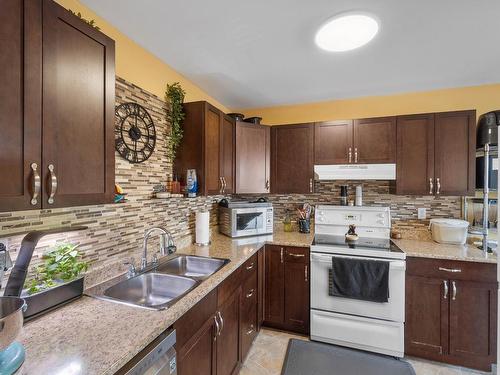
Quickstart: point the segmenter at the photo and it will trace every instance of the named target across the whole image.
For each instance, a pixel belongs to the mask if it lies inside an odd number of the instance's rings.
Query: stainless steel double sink
[[[91,296],[124,304],[158,310],[166,309],[198,285],[204,280],[216,272],[230,261],[226,259],[213,258],[189,255],[176,255],[161,262],[157,265],[149,267],[143,272],[133,277],[120,280],[99,292],[89,292]]]

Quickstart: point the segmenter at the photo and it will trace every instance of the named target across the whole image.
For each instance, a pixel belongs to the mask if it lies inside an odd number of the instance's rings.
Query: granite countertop
[[[433,241],[427,241],[408,239],[402,239],[393,241],[400,249],[406,253],[407,257],[419,257],[454,260],[487,263],[497,263],[497,254],[495,253],[486,254],[475,246],[469,244],[461,245],[440,244]]]
[[[311,246],[313,234],[287,233],[278,230],[274,235],[234,240],[219,234],[213,234],[211,245],[202,247],[192,245],[178,250],[179,253],[231,259],[229,263],[169,308],[162,311],[154,311],[101,300],[85,296],[76,301],[32,321],[25,323],[23,331],[18,339],[26,348],[26,359],[19,374],[41,375],[46,374],[57,375],[70,374],[74,375],[85,374],[112,374],[118,370],[226,278],[266,243],[288,246]]]

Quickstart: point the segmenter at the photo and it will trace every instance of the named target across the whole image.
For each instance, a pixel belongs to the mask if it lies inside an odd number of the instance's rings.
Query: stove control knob
[[[383,218],[386,216],[382,213],[381,213],[379,214],[378,215],[379,218]]]
[[[380,224],[384,224],[384,220],[378,220],[377,222]]]

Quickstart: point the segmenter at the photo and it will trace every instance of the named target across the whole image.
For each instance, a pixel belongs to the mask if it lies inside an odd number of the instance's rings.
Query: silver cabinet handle
[[[313,180],[311,177],[309,183],[309,188],[311,194],[313,191]]]
[[[280,253],[280,259],[282,264],[284,261],[283,257],[284,251],[284,250],[285,249],[281,248]]]
[[[37,163],[32,163],[30,166],[32,170],[33,174],[33,192],[31,201],[31,205],[36,205],[38,202],[38,197],[40,192],[41,186],[41,180],[40,176],[37,171],[38,166]]]
[[[245,334],[249,335],[253,333],[255,329],[253,324],[251,324],[249,328],[251,328],[245,332],[247,333]]]
[[[353,148],[349,147],[348,152],[348,163],[352,163],[352,149]]]
[[[440,183],[440,178],[436,178],[437,190],[436,194],[439,195],[440,193],[441,184]]]
[[[266,180],[265,184],[265,188],[268,192],[270,188],[270,185],[269,180]]]
[[[218,321],[217,314],[214,317],[214,319],[216,327],[216,332],[214,337],[214,341],[216,341],[218,335],[219,337],[220,333],[220,326]]]
[[[429,178],[429,184],[430,188],[429,193],[431,196],[433,193],[433,178]]]
[[[305,257],[305,254],[300,254],[288,253],[290,252],[286,253],[290,256],[300,258]]]
[[[48,200],[49,205],[54,203],[54,197],[57,191],[58,184],[57,177],[55,173],[55,168],[53,164],[48,164],[48,169],[50,173],[50,194]]]
[[[223,181],[223,191],[224,195],[226,193],[227,183],[225,178],[224,176],[222,177]]]
[[[223,190],[224,186],[222,177],[219,177],[220,185],[219,193],[222,194],[223,194]]]
[[[448,294],[449,290],[448,285],[448,281],[444,280],[443,279],[444,291],[444,299],[447,299]]]
[[[254,267],[254,263],[253,262],[248,266],[246,266],[246,270],[252,270]]]
[[[357,146],[354,150],[354,159],[355,161],[353,162],[358,163],[358,151]]]
[[[452,299],[453,301],[456,300],[457,292],[456,282],[454,281],[452,281]]]
[[[305,265],[304,273],[305,279],[306,284],[308,281],[308,267],[309,266]]]
[[[441,272],[442,271],[453,273],[460,273],[461,271],[461,269],[452,269],[440,267],[438,268]]]
[[[220,311],[217,312],[219,317],[220,322],[220,326],[219,337],[222,332],[224,328],[224,321],[222,315]]]
[[[246,298],[251,298],[253,295],[255,291],[255,289],[251,289],[246,295]]]

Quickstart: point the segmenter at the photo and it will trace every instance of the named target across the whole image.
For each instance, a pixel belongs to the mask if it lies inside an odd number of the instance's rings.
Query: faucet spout
[[[146,269],[148,262],[147,263],[148,242],[150,237],[156,232],[160,232],[160,255],[168,255],[176,251],[172,235],[169,231],[162,227],[154,227],[149,229],[145,233],[143,243],[143,252],[141,260],[141,270]]]

